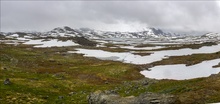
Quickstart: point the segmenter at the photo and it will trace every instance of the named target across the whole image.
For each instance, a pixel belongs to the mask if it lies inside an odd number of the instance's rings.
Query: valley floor
[[[141,66],[150,67],[156,65],[160,65],[185,63],[188,65],[193,65],[202,61],[216,59],[220,57],[219,52],[208,53],[204,54],[195,54],[184,56],[174,56],[151,64],[137,65],[115,61],[101,60],[91,57],[85,57],[81,54],[73,53],[68,53],[68,51],[75,51],[76,48],[81,48],[76,46],[43,48],[34,48],[30,45],[19,44],[15,46],[15,45],[1,43],[0,48],[0,104],[12,104],[16,103],[18,104],[25,103],[33,104],[40,103],[38,104],[46,103],[44,104],[52,103],[63,104],[61,103],[70,104],[81,104],[88,103],[88,96],[89,94],[98,90],[110,90],[116,92],[121,96],[138,96],[145,92],[151,92],[161,94],[171,94],[176,96],[183,104],[187,103],[191,104],[200,103],[209,103],[220,102],[220,74],[216,74],[205,78],[199,78],[187,80],[170,80],[166,79],[162,80],[149,79],[144,77],[139,71],[142,71]],[[187,60],[187,64],[184,60]]]

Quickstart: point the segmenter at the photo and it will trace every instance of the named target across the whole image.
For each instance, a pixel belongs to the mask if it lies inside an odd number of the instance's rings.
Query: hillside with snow
[[[113,41],[117,40],[118,39],[137,39],[150,40],[170,42],[192,43],[197,42],[205,42],[216,41],[220,40],[220,34],[218,33],[209,33],[202,35],[195,36],[191,35],[187,35],[178,33],[168,32],[164,32],[163,30],[154,28],[148,28],[142,31],[134,32],[121,32],[103,31],[86,28],[84,28],[74,29],[67,26],[63,26],[65,27],[59,27],[55,28],[50,31],[44,32],[9,32],[5,33],[1,32],[0,37],[2,38],[6,37],[7,38],[61,38],[76,37],[83,37],[90,40],[97,40],[97,39],[101,40],[106,39],[110,39]]]

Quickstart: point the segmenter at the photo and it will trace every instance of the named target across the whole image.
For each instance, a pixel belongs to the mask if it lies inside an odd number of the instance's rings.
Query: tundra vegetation
[[[85,57],[81,54],[67,53],[67,51],[74,51],[74,47],[63,47],[41,48],[34,48],[30,45],[17,45],[17,46],[1,43],[0,48],[0,104],[14,103],[41,104],[55,103],[60,104],[64,103],[77,104],[81,104],[88,103],[87,98],[89,94],[98,90],[107,90],[115,92],[124,97],[129,96],[138,96],[145,92],[151,92],[161,94],[171,94],[176,96],[180,101],[180,103],[205,103],[220,102],[220,74],[212,75],[206,78],[199,78],[187,80],[159,80],[144,78],[144,76],[140,74],[140,66],[129,64],[113,61],[101,60],[90,57]],[[152,63],[144,66],[174,64],[182,63],[188,65],[192,65],[207,60],[215,59],[220,57],[220,51],[215,53],[205,54],[196,54],[184,56],[173,56],[164,60]],[[198,48],[202,45],[185,45],[177,47],[187,48],[185,47],[194,48]],[[203,45],[214,45],[210,43],[202,44]],[[86,46],[84,48],[90,48],[92,47]],[[119,51],[127,51],[122,49]],[[109,47],[113,45],[108,44]],[[220,67],[217,65],[213,67]]]

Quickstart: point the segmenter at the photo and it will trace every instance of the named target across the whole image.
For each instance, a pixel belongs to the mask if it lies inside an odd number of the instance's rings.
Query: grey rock
[[[8,77],[4,82],[4,85],[10,85],[11,83],[11,82]]]
[[[179,99],[173,95],[165,94],[164,94],[148,93],[150,92],[142,94],[141,95],[137,97],[136,102],[138,102],[138,104],[143,104],[141,103],[148,104],[175,104],[180,103]]]
[[[160,102],[160,100],[154,100],[149,102],[152,104],[159,104]]]
[[[136,83],[141,86],[147,86],[157,82],[158,81],[154,79],[144,78],[143,79],[135,81],[135,83]]]
[[[57,73],[51,76],[57,79],[62,80],[66,78],[65,76],[65,72],[60,72],[62,73]]]
[[[58,99],[62,100],[64,97],[65,96],[58,96]]]
[[[112,93],[109,92],[111,91],[105,91],[103,92],[99,90],[100,91],[97,91],[93,93],[88,96],[88,103],[91,104],[128,104],[128,102],[133,102],[134,100],[130,98],[134,98],[132,97],[134,96],[130,97],[123,98],[116,94]]]
[[[101,91],[99,90],[95,92],[90,94],[88,97],[88,103],[91,104],[176,104],[180,103],[179,99],[178,99],[173,95],[164,94],[148,93],[144,93],[137,97],[131,96],[126,97],[122,97],[115,93],[111,93],[110,91]]]
[[[77,93],[75,92],[71,92],[70,91],[69,96],[71,96],[75,94]]]
[[[105,84],[109,84],[109,82],[107,81],[105,81]]]

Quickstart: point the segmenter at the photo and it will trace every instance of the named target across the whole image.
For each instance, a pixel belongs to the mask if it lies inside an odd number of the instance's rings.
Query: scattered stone
[[[148,78],[144,78],[139,80],[133,81],[134,85],[138,87],[139,90],[140,86],[142,86],[147,87],[147,86],[157,82],[157,80]],[[133,85],[132,87],[134,87]]]
[[[109,84],[109,82],[107,81],[105,81],[105,84]]]
[[[95,92],[90,94],[88,97],[88,103],[91,104],[176,104],[180,103],[179,99],[173,95],[164,94],[150,93],[144,93],[137,97],[131,96],[126,97],[122,97],[117,94],[113,93],[110,92],[112,91],[101,91],[99,90]]]
[[[75,92],[70,92],[69,95],[71,96],[77,93]]]
[[[106,90],[105,93],[108,93],[111,94],[109,93],[114,94],[119,94],[114,90]]]
[[[65,75],[64,77],[65,73],[64,72],[58,73],[57,73],[51,76],[54,77],[57,79],[61,80],[65,79]]]
[[[1,67],[2,70],[6,71],[8,69],[5,67]]]
[[[10,85],[11,83],[11,82],[8,77],[4,82],[4,85]]]
[[[62,100],[64,97],[65,96],[58,96],[58,99]]]
[[[148,81],[143,81],[142,84],[143,86],[147,86],[149,84]]]
[[[80,91],[81,94],[86,94],[86,91]]]
[[[154,66],[146,66],[144,67],[140,67],[140,70],[144,70],[151,71],[151,69],[150,68]]]
[[[159,104],[160,102],[160,100],[154,100],[149,102],[151,103],[149,104]]]
[[[125,94],[129,94],[131,92],[129,91],[125,91]]]

